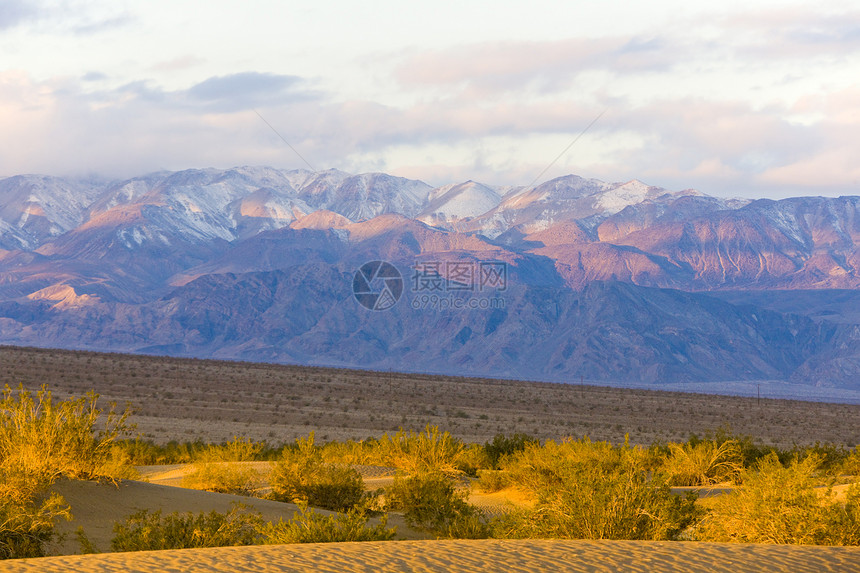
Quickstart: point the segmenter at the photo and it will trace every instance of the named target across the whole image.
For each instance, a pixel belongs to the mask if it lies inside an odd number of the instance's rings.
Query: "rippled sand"
[[[426,540],[406,526],[400,515],[393,515],[389,525],[397,525],[399,541],[267,546],[75,555],[26,560],[0,561],[0,572],[11,571],[57,573],[70,571],[151,573],[316,571],[342,573],[357,571],[379,572],[398,571],[428,572],[467,571],[531,572],[536,571],[728,571],[776,571],[797,572],[860,571],[860,548],[662,542],[557,540]],[[74,553],[78,548],[73,533],[80,524],[100,550],[109,550],[113,523],[140,509],[170,511],[227,511],[236,500],[250,505],[268,520],[289,519],[297,509],[293,504],[183,489],[176,486],[188,469],[185,465],[142,468],[142,475],[154,483],[126,481],[117,486],[87,482],[62,481],[54,487],[71,504],[75,521],[58,523],[58,528],[67,534],[66,541],[54,549],[59,553]],[[508,490],[491,494],[472,493],[472,502],[493,514],[527,502]],[[391,479],[391,468],[360,467],[368,483]]]
[[[860,548],[780,546],[675,542],[518,540],[493,540],[457,541],[404,541],[240,547],[57,557],[28,560],[0,562],[0,571],[57,573],[70,571],[147,573],[162,572],[327,572],[331,573],[401,571],[407,572],[488,571],[522,572],[549,571],[655,571],[728,572],[747,571],[828,572],[860,570]]]

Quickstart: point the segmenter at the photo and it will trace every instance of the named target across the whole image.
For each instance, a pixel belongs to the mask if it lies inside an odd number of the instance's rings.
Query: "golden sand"
[[[57,573],[70,571],[147,573],[164,572],[190,573],[311,572],[467,572],[489,571],[512,572],[563,571],[575,572],[598,571],[660,572],[665,571],[716,572],[760,571],[815,572],[860,571],[860,548],[793,546],[777,546],[675,542],[517,540],[441,541],[404,541],[238,547],[56,557],[0,562],[0,571]]]
[[[57,573],[73,571],[92,572],[190,573],[315,571],[342,573],[357,571],[379,572],[396,571],[432,572],[463,571],[533,572],[538,571],[702,571],[760,571],[813,572],[860,571],[860,548],[669,542],[558,540],[427,540],[408,528],[400,515],[392,514],[389,524],[397,526],[398,540],[386,542],[343,543],[241,547],[59,556],[36,559],[0,561],[0,572],[11,571]],[[295,505],[266,500],[185,489],[177,486],[189,466],[155,466],[141,469],[142,475],[156,483],[123,480],[118,486],[76,481],[60,481],[52,488],[63,496],[72,508],[74,522],[58,524],[58,530],[67,534],[65,542],[50,549],[54,554],[75,553],[79,547],[73,532],[81,525],[96,548],[109,551],[113,524],[142,509],[170,512],[228,511],[233,502],[241,502],[260,512],[266,521],[289,520],[298,509]],[[527,502],[510,489],[490,494],[472,493],[472,502],[493,514]],[[361,467],[367,485],[390,479],[391,468]],[[269,466],[258,462],[261,470]]]

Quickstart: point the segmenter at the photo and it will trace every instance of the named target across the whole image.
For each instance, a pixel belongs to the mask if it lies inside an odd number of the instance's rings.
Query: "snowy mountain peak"
[[[634,179],[626,183],[616,185],[610,189],[600,193],[597,199],[597,206],[609,214],[617,212],[630,205],[640,203],[653,196],[658,189]]]
[[[100,191],[99,187],[90,183],[39,175],[21,175],[0,180],[0,227],[3,231],[0,237],[0,248],[13,249],[35,249],[46,241],[72,229],[84,222],[87,207],[95,200]]]
[[[417,215],[416,219],[433,226],[440,226],[444,227],[461,220],[473,218],[483,214],[499,205],[502,199],[500,195],[493,189],[485,185],[470,180],[464,183],[448,185],[435,189],[429,195],[430,201],[421,213]]]
[[[89,186],[63,180],[37,176],[21,176],[0,180],[0,249],[32,249],[93,219],[101,229],[114,222],[119,230],[132,224],[127,215],[134,212],[138,224],[163,230],[165,236],[181,235],[194,240],[239,240],[267,230],[286,227],[318,211],[331,212],[353,223],[369,220],[384,214],[398,214],[432,226],[494,237],[515,228],[524,233],[533,233],[569,221],[582,221],[583,228],[594,229],[601,221],[629,206],[657,200],[664,195],[680,196],[691,192],[673,194],[636,180],[618,184],[573,175],[559,177],[532,187],[492,187],[472,180],[433,188],[421,181],[379,173],[350,174],[333,168],[325,171],[284,170],[263,166],[241,166],[228,169],[190,169],[174,172],[158,172],[118,182]],[[316,229],[327,221],[342,228],[344,221],[327,217],[305,221]],[[150,234],[133,235],[129,245],[147,241]]]

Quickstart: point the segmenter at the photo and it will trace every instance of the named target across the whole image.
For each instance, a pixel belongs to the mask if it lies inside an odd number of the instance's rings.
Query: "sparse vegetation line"
[[[79,396],[93,389],[106,400],[136,405],[132,420],[144,438],[159,442],[227,442],[237,435],[271,443],[288,443],[315,430],[318,440],[356,440],[395,432],[400,428],[419,432],[428,424],[440,427],[466,442],[485,442],[500,433],[523,433],[542,439],[587,435],[594,439],[620,442],[627,433],[632,444],[647,445],[657,441],[683,442],[691,434],[728,426],[763,443],[784,448],[823,442],[852,447],[859,441],[860,406],[763,399],[759,405],[755,398],[701,395],[672,392],[407,374],[396,374],[389,380],[388,373],[218,361],[4,347],[0,348],[0,380],[35,391],[48,380],[56,397]]]
[[[725,428],[681,441],[655,440],[648,444],[565,437],[539,438],[526,433],[498,434],[486,442],[466,440],[429,423],[420,431],[402,429],[356,440],[318,439],[316,432],[281,444],[240,437],[212,445],[200,440],[162,444],[143,438],[119,439],[129,433],[130,408],[100,407],[98,394],[91,391],[57,400],[45,386],[34,392],[19,386],[16,391],[6,386],[0,406],[0,557],[44,556],[58,520],[74,517],[63,499],[50,491],[53,483],[61,479],[117,482],[134,476],[134,466],[158,463],[191,463],[182,485],[188,487],[298,503],[303,509],[290,520],[265,525],[251,512],[182,515],[140,514],[116,522],[114,550],[258,543],[390,539],[396,532],[387,526],[388,514],[397,512],[407,527],[421,535],[444,538],[564,538],[725,541],[836,545],[860,545],[860,450],[830,443],[778,447]],[[473,496],[507,492],[516,500],[500,512],[486,512],[470,501]],[[391,468],[386,484],[370,489],[356,468]],[[721,488],[730,493],[698,499],[699,489]],[[312,378],[305,382],[317,390],[339,382]],[[484,420],[465,413],[445,418],[454,426],[460,420]],[[81,550],[98,550],[80,531]],[[426,387],[420,390],[435,397],[439,389]],[[246,393],[269,397],[263,389]]]

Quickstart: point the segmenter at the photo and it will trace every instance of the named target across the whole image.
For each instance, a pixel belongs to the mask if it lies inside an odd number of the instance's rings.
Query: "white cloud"
[[[0,72],[0,174],[34,171],[49,173],[98,172],[125,177],[156,169],[253,164],[299,167],[304,165],[252,111],[256,108],[312,165],[358,171],[380,169],[442,183],[461,178],[513,184],[528,184],[601,110],[607,113],[546,176],[571,172],[613,180],[638,178],[657,185],[726,194],[854,192],[856,169],[860,56],[860,13],[826,1],[816,6],[726,2],[700,10],[687,3],[662,2],[625,12],[613,3],[556,5],[538,0],[528,6],[500,4],[497,10],[462,9],[443,1],[417,18],[395,5],[372,21],[363,9],[337,4],[348,25],[321,19],[336,4],[298,9],[280,21],[270,14],[279,3],[222,4],[202,14],[181,3],[162,21],[167,7],[64,2],[64,18],[46,16],[49,3],[30,5],[8,1],[0,23],[8,32],[0,47],[12,66]]]

